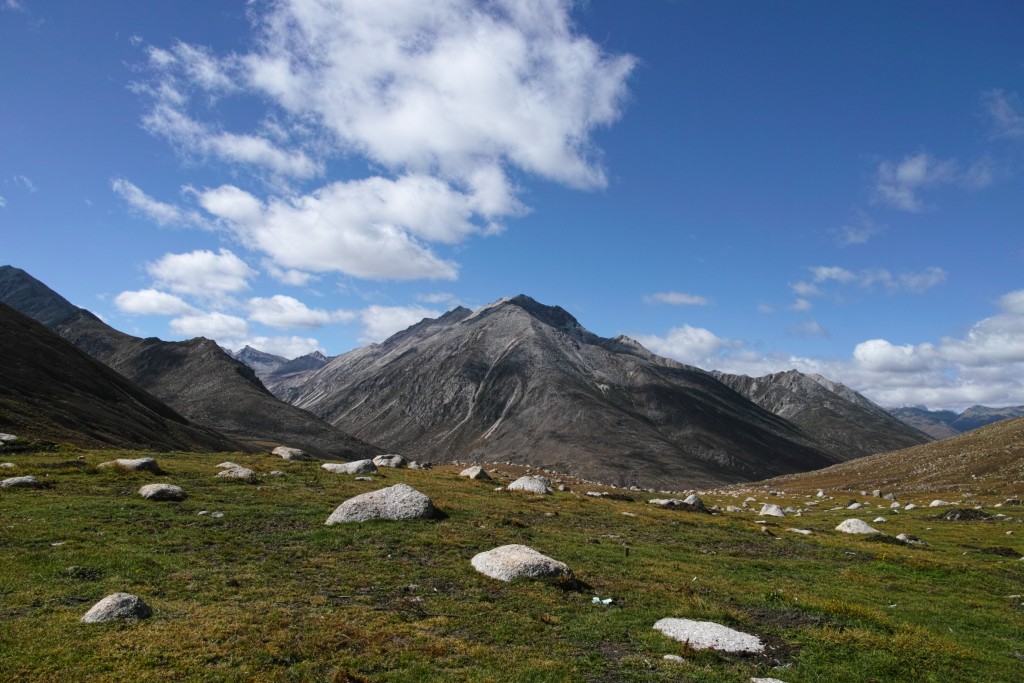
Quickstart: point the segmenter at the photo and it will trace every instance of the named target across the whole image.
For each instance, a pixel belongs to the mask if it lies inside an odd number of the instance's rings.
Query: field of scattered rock
[[[275,455],[168,454],[73,451],[7,454],[2,480],[32,478],[35,484],[0,489],[0,680],[19,680],[622,681],[1013,681],[1024,665],[1024,510],[1018,499],[960,491],[909,496],[886,490],[792,492],[758,489],[658,492],[615,489],[506,465],[409,467],[366,464],[347,470]]]

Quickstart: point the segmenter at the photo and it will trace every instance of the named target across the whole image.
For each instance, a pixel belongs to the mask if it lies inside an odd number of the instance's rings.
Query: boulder
[[[780,506],[773,504],[767,504],[766,502],[758,513],[759,516],[767,516],[784,517],[785,513]]]
[[[226,461],[219,464],[215,466],[220,469],[229,469],[242,467],[236,463],[230,461]]]
[[[460,474],[461,476],[476,480],[490,480],[491,478],[489,474],[480,466],[473,466],[463,470]]]
[[[405,466],[405,460],[403,456],[396,454],[386,454],[374,457],[372,461],[375,466],[379,468],[383,467],[396,468],[400,468]]]
[[[16,441],[19,438],[15,435],[6,433],[0,433],[0,443],[4,443]]]
[[[142,486],[138,492],[145,499],[161,501],[179,501],[184,500],[187,496],[181,487],[174,485],[163,483],[156,483]]]
[[[904,510],[905,510],[909,511],[917,508],[917,504],[911,503],[904,506]]]
[[[695,621],[687,619],[665,618],[655,623],[654,628],[669,637],[681,642],[685,642],[695,649],[713,649],[717,651],[740,653],[756,653],[764,651],[764,646],[760,639],[755,636],[741,632],[713,622]]]
[[[99,623],[117,620],[144,619],[152,615],[152,609],[137,596],[128,593],[118,592],[107,596],[95,604],[80,620],[84,623]]]
[[[0,487],[5,488],[31,488],[35,489],[42,488],[42,485],[35,476],[28,475],[30,476],[23,476],[10,478],[0,481]]]
[[[374,473],[378,471],[377,467],[372,460],[365,459],[346,463],[325,463],[321,465],[321,468],[333,473],[340,474],[361,474]]]
[[[905,544],[915,546],[926,547],[927,543],[921,539],[911,534],[901,533],[896,536],[897,540]]]
[[[302,449],[283,446],[280,446],[273,449],[272,454],[281,458],[287,461],[308,461],[314,459]]]
[[[2,462],[4,463],[0,463],[0,468],[11,469],[15,468],[17,466],[13,463],[9,462]]]
[[[257,475],[253,470],[239,466],[232,468],[223,470],[216,475],[217,478],[228,479],[234,479],[248,481],[254,481],[257,479]]]
[[[522,491],[540,494],[547,494],[552,492],[549,479],[545,477],[541,477],[529,475],[524,475],[507,486],[508,491]]]
[[[859,519],[853,518],[844,521],[834,528],[837,531],[850,534],[878,534],[880,532]]]
[[[352,522],[359,522],[378,519],[387,520],[401,520],[434,517],[435,511],[432,502],[428,497],[405,484],[397,484],[387,488],[359,495],[345,501],[330,515],[325,524],[330,525]]]
[[[156,460],[150,456],[136,459],[118,459],[101,463],[96,467],[101,468],[115,468],[130,471],[147,471],[156,474],[160,474],[161,470]]]
[[[504,581],[510,581],[517,578],[572,577],[574,573],[566,564],[546,556],[527,546],[515,544],[498,547],[475,555],[471,560],[472,566],[478,571],[492,578]]]
[[[953,505],[950,502],[938,499],[932,501],[929,505],[929,507],[943,507]]]

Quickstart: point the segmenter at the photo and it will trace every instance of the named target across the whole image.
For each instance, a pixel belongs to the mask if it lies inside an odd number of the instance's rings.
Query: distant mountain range
[[[136,338],[113,329],[92,314],[73,305],[22,270],[0,266],[0,299],[40,322],[166,404],[177,417],[223,433],[223,439],[257,449],[285,443],[321,455],[356,459],[388,450],[435,461],[510,461],[619,485],[678,488],[746,481],[820,468],[871,453],[907,447],[930,439],[843,385],[793,371],[757,378],[712,373],[657,356],[629,337],[602,338],[586,330],[564,308],[544,305],[526,296],[503,299],[475,311],[459,307],[438,318],[425,320],[383,341],[331,358],[317,352],[291,360],[248,347],[233,354],[202,338],[179,342]]]
[[[1,266],[0,271],[0,301],[45,325],[76,346],[163,401],[187,419],[257,447],[271,447],[281,444],[303,448],[316,455],[353,458],[381,453],[381,449],[355,438],[329,425],[310,413],[280,401],[267,390],[249,367],[231,357],[210,339],[198,338],[181,342],[168,342],[153,338],[142,339],[117,331],[86,310],[75,306],[24,271],[10,266]]]
[[[944,439],[997,422],[1024,416],[1024,406],[993,408],[976,405],[960,413],[946,410],[931,411],[921,407],[904,407],[890,409],[890,413],[905,423],[937,439]]]

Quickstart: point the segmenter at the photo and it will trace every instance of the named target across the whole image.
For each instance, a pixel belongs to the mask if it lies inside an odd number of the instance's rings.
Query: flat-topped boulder
[[[844,521],[838,525],[834,530],[850,534],[876,534],[881,533],[860,519],[852,518]]]
[[[142,486],[138,492],[142,497],[149,500],[164,501],[179,501],[184,500],[187,496],[182,488],[175,485],[163,483],[155,483]]]
[[[323,463],[320,468],[333,473],[342,474],[363,474],[374,473],[379,470],[372,460],[367,459],[345,463]]]
[[[490,480],[491,478],[489,474],[480,466],[471,466],[471,467],[464,469],[459,476],[465,477],[476,480]]]
[[[147,471],[156,474],[161,474],[162,472],[156,460],[151,457],[144,457],[135,459],[118,459],[101,463],[96,467],[106,469],[118,469],[128,471]]]
[[[281,458],[287,461],[308,461],[314,459],[302,449],[284,446],[280,446],[273,449],[272,454]]]
[[[0,487],[5,488],[29,488],[38,489],[43,487],[40,481],[34,476],[29,475],[27,476],[23,476],[8,478],[0,481]]]
[[[518,544],[510,544],[477,554],[471,560],[472,566],[478,571],[492,578],[504,581],[522,578],[573,577],[573,571],[564,563],[550,558],[527,546]]]
[[[152,609],[142,600],[138,597],[129,593],[119,592],[105,597],[94,605],[80,620],[84,623],[99,623],[120,620],[144,619],[152,616]]]
[[[396,454],[386,454],[374,457],[372,461],[376,467],[380,468],[384,467],[393,468],[400,468],[405,466],[406,462],[403,456]]]
[[[257,479],[257,475],[253,470],[239,466],[223,470],[216,475],[217,478],[249,481],[253,481]]]
[[[664,618],[655,623],[653,628],[678,641],[688,643],[693,649],[712,649],[717,651],[739,653],[758,653],[764,651],[764,645],[758,637],[713,622],[674,618]]]
[[[550,479],[542,476],[525,475],[516,480],[508,485],[506,490],[513,491],[521,491],[540,494],[548,494],[552,492]]]
[[[761,509],[758,513],[759,516],[767,516],[784,517],[785,513],[779,505],[766,503],[762,505]]]
[[[19,438],[15,435],[7,433],[0,433],[0,443],[4,443],[16,441]]]
[[[401,520],[429,518],[434,516],[435,508],[428,497],[405,484],[397,484],[387,488],[359,495],[345,501],[331,514],[325,523],[327,525],[374,520]]]

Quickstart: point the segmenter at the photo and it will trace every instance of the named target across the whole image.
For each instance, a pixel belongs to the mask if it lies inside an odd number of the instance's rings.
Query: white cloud
[[[876,223],[865,214],[860,213],[853,221],[829,232],[835,235],[839,245],[844,247],[867,244],[874,236],[884,231],[885,227]]]
[[[805,312],[810,310],[813,308],[813,304],[809,300],[802,298],[797,298],[794,302],[790,307],[791,310],[801,312]]]
[[[789,285],[791,290],[799,297],[804,298],[814,296],[818,296],[822,293],[815,284],[804,281],[798,281]]]
[[[874,190],[874,200],[907,212],[920,212],[927,208],[919,195],[922,190],[945,185],[950,185],[977,190],[987,186],[994,180],[994,172],[991,160],[983,158],[971,164],[966,171],[961,172],[955,160],[939,160],[927,153],[922,152],[902,158],[901,162],[882,161],[877,168]]]
[[[791,327],[790,332],[795,335],[800,336],[808,336],[829,337],[831,333],[819,323],[813,320],[809,320]]]
[[[1006,294],[1001,297],[999,301],[999,305],[1004,314],[1024,316],[1024,290],[1017,290]]]
[[[719,337],[706,329],[684,325],[683,327],[670,329],[666,336],[660,337],[653,335],[635,335],[634,338],[654,353],[675,359],[687,364],[712,370],[720,360],[723,351],[738,348],[741,344],[735,341]]]
[[[432,293],[420,294],[416,296],[416,300],[424,303],[435,304],[442,304],[452,308],[460,305],[460,299],[455,295],[448,292],[436,292]]]
[[[708,306],[711,302],[709,299],[703,296],[686,293],[674,292],[662,292],[649,295],[644,297],[644,301],[649,304],[654,304],[661,303],[675,305],[700,306]]]
[[[149,196],[135,185],[124,179],[119,178],[111,181],[113,191],[130,206],[160,225],[191,225],[199,227],[208,227],[208,221],[195,211],[187,211],[177,206],[159,201]]]
[[[5,183],[19,189],[33,193],[37,192],[38,188],[32,180],[26,176],[17,174],[11,176]]]
[[[983,94],[982,98],[983,104],[992,124],[994,136],[1016,139],[1024,139],[1024,114],[1019,97],[1014,93],[1009,93],[1000,89],[993,89]]]
[[[904,291],[918,293],[922,293],[946,281],[949,274],[940,267],[932,266],[918,272],[906,272],[895,275],[885,268],[865,269],[857,272],[853,272],[838,266],[817,266],[808,268],[813,282],[799,282],[790,284],[790,288],[802,299],[814,296],[823,296],[825,292],[821,286],[833,281],[842,285],[855,285],[868,290],[881,286],[891,293]]]
[[[158,287],[162,287],[178,293],[193,295],[206,298],[216,298],[228,294],[243,291],[249,287],[248,279],[257,273],[233,253],[226,249],[221,249],[216,254],[207,250],[201,250],[180,254],[166,254],[157,261],[147,264],[147,271],[155,280]]]
[[[366,342],[380,342],[397,332],[401,331],[426,318],[435,318],[440,316],[442,312],[420,306],[385,306],[373,305],[366,308],[359,314],[364,328],[359,341]]]
[[[134,315],[180,315],[194,312],[194,308],[180,298],[174,295],[154,289],[146,289],[137,291],[126,291],[119,294],[115,299],[115,305],[122,312]]]
[[[313,281],[318,279],[317,275],[294,269],[283,269],[276,265],[272,260],[266,258],[261,261],[261,265],[265,272],[274,279],[283,284],[295,286],[304,286]]]
[[[344,310],[328,311],[310,308],[300,301],[291,297],[283,295],[275,295],[269,298],[251,298],[248,302],[249,316],[250,320],[278,328],[305,327],[313,328],[334,322],[347,322],[355,319],[356,313]]]
[[[231,340],[228,347],[239,350],[247,345],[265,352],[291,359],[317,351],[325,352],[317,339],[294,336],[279,336],[275,337],[257,336],[243,339]]]
[[[7,204],[7,200],[2,196],[0,196],[0,208],[5,208]]]
[[[832,280],[842,283],[850,282],[856,279],[856,276],[851,272],[843,268],[834,266],[819,266],[809,268],[812,278],[815,283],[820,283]]]
[[[174,333],[190,338],[201,336],[220,341],[247,337],[249,333],[249,324],[243,319],[238,317],[217,312],[205,312],[186,315],[170,320],[170,328]]]

